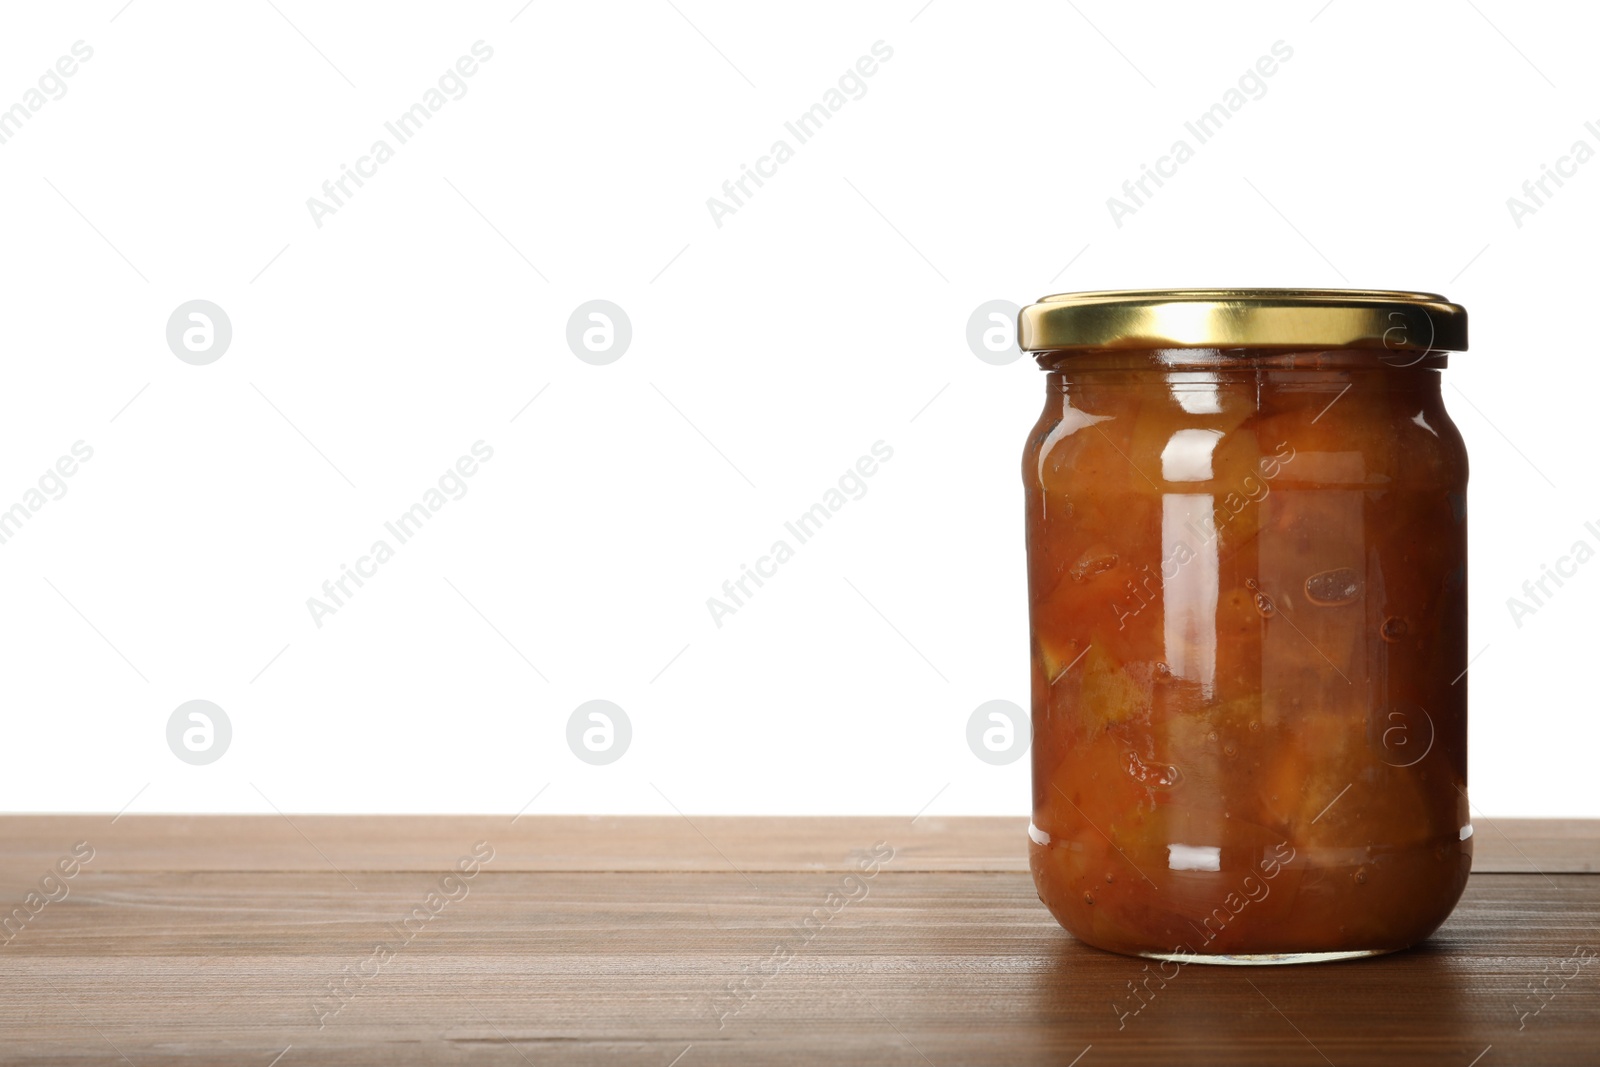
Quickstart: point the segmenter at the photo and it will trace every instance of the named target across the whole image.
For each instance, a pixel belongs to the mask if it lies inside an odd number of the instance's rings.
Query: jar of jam
[[[1295,962],[1369,955],[1406,948],[1431,935],[1463,893],[1473,853],[1467,796],[1466,451],[1440,397],[1447,351],[1466,350],[1466,311],[1431,293],[1315,290],[1174,290],[1078,293],[1047,297],[1020,312],[1020,343],[1047,373],[1046,404],[1024,450],[1033,709],[1031,866],[1040,899],[1073,936],[1100,949],[1185,962]]]

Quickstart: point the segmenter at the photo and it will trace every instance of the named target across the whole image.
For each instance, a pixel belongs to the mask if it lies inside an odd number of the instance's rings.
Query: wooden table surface
[[[1504,820],[1478,824],[1476,867],[1460,907],[1433,940],[1405,954],[1334,964],[1260,968],[1186,966],[1135,1013],[1130,987],[1146,964],[1076,944],[1038,903],[1025,865],[1025,820],[990,818],[671,818],[230,816],[0,816],[0,1055],[3,1064],[499,1064],[898,1064],[1445,1064],[1457,1067],[1600,1062],[1600,933],[1600,822]],[[868,878],[857,867],[893,849]]]

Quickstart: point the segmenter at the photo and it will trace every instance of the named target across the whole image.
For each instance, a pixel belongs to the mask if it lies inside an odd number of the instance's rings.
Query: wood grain
[[[1594,1063],[1600,1056],[1600,826],[1594,822],[1479,821],[1479,863],[1462,904],[1439,934],[1420,949],[1368,961],[1281,968],[1186,967],[1136,1001],[1128,986],[1149,974],[1142,962],[1087,949],[1066,935],[1037,902],[1018,842],[1025,823],[1014,819],[841,819],[393,817],[0,816],[0,905],[10,910],[77,841],[91,841],[95,857],[0,948],[0,1063],[259,1065],[409,1063],[560,1064],[866,1063],[1143,1064],[1432,1064]],[[861,850],[880,840],[897,850],[856,899],[831,912],[823,906]],[[430,917],[401,925],[479,841],[491,842],[495,856]],[[807,934],[801,922],[820,907],[828,918]],[[754,995],[740,1001],[725,992],[739,978]],[[780,943],[789,951],[781,969],[767,966]]]

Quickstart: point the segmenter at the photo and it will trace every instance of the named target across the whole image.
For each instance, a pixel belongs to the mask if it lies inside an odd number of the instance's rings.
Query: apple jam
[[[1405,949],[1427,937],[1446,919],[1464,889],[1473,852],[1467,795],[1466,452],[1440,396],[1446,349],[1465,350],[1465,311],[1432,294],[1341,291],[1187,291],[1061,295],[1023,309],[1020,338],[1047,373],[1045,406],[1024,450],[1033,708],[1031,866],[1040,899],[1074,937],[1105,950],[1188,961],[1291,963]]]

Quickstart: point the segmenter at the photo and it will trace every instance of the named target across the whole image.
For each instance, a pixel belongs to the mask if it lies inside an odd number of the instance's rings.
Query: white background
[[[1029,699],[1019,456],[1044,388],[1030,360],[993,367],[967,349],[965,321],[979,303],[1065,290],[1188,285],[1354,286],[1442,291],[1472,312],[1472,352],[1452,359],[1445,395],[1472,453],[1472,792],[1488,815],[1600,815],[1589,767],[1600,740],[1593,689],[1600,562],[1588,564],[1519,629],[1505,603],[1600,521],[1593,480],[1593,268],[1600,161],[1587,164],[1518,228],[1506,201],[1600,122],[1592,9],[1527,3],[975,4],[953,1],[789,6],[655,0],[618,4],[332,5],[108,0],[78,5],[6,4],[0,16],[0,108],[15,104],[80,39],[94,55],[0,150],[5,253],[0,259],[0,508],[12,505],[79,439],[95,454],[0,552],[4,738],[0,807],[22,811],[484,811],[529,812],[1025,813],[1028,760],[991,768],[966,748],[966,718],[981,701]],[[705,603],[881,439],[895,451],[867,488],[719,630]],[[319,630],[305,605],[479,439],[495,450],[467,488]],[[1116,227],[1105,204],[1281,39],[1294,55],[1147,205]],[[894,53],[837,115],[719,229],[705,205],[881,39]],[[305,205],[481,39],[494,57],[320,229]],[[591,698],[615,700],[632,718],[632,747],[609,767],[582,764],[565,745],[568,714]],[[226,309],[235,337],[217,363],[191,367],[168,351],[164,324],[178,304],[200,297]],[[616,364],[591,367],[566,348],[567,316],[594,297],[627,309],[634,341]],[[189,767],[166,748],[167,716],[196,697],[226,708],[234,738],[218,763]]]

